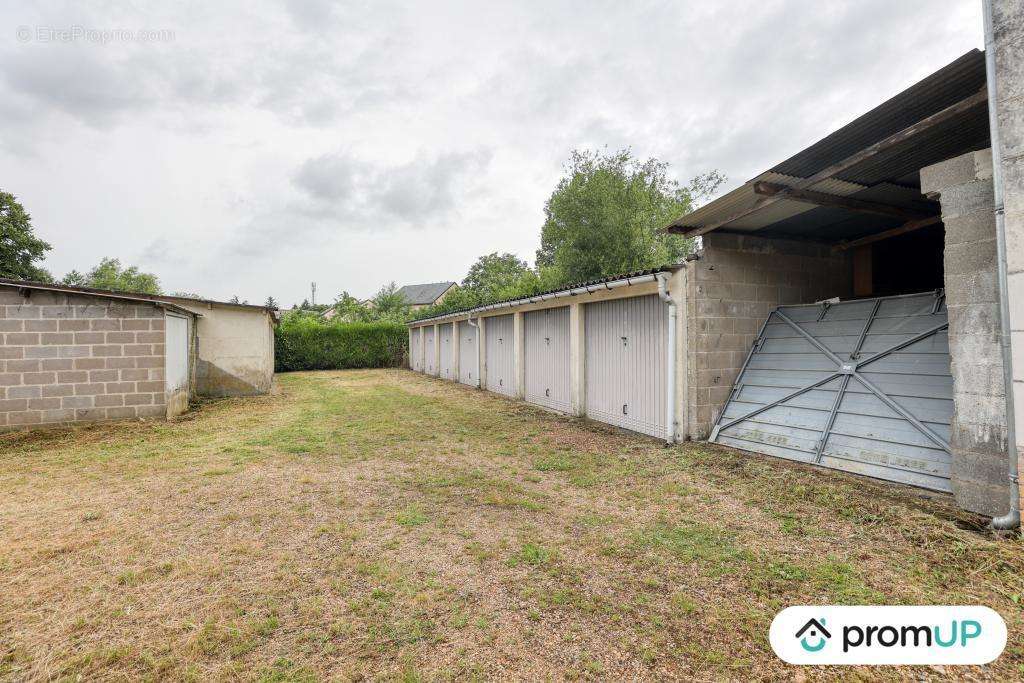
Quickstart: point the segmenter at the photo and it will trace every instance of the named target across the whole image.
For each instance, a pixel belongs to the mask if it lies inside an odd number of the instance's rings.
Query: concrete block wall
[[[833,253],[829,247],[821,244],[714,232],[702,237],[703,246],[698,260],[688,263],[686,304],[687,400],[690,424],[688,432],[693,439],[706,439],[720,414],[759,329],[771,310],[782,304],[807,303],[833,297],[852,296],[852,258],[848,252]]]
[[[164,417],[166,413],[165,382],[164,311],[152,305],[121,302],[109,299],[32,290],[27,299],[15,288],[0,287],[0,429],[143,417]]]
[[[997,94],[997,112],[1000,129],[1004,198],[1010,314],[1016,438],[1020,469],[1024,471],[1024,4],[1017,0],[997,0],[993,6]]]
[[[944,269],[952,374],[954,382],[954,412],[951,437],[953,455],[951,484],[958,504],[967,509],[990,515],[1004,513],[1009,490],[1006,459],[1007,439],[1005,397],[1001,348],[991,151],[985,150],[966,154],[921,170],[922,192],[940,200],[945,233]]]

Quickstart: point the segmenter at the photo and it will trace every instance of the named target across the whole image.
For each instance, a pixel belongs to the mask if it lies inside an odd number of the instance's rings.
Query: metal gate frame
[[[941,450],[952,455],[951,445],[863,375],[860,371],[871,364],[932,336],[948,328],[948,320],[874,354],[863,360],[859,360],[866,337],[883,301],[899,297],[881,297],[876,299],[849,359],[842,359],[779,309],[771,311],[762,325],[731,390],[721,414],[709,437],[709,442],[716,442],[722,431],[835,380],[841,378],[840,385],[819,439],[816,443],[813,464],[821,464],[825,448],[834,427],[838,411],[853,378],[885,405],[904,419]],[[765,343],[765,332],[773,317],[784,323],[836,365],[836,370],[827,376],[757,408],[739,417],[725,419],[726,410],[742,389],[742,380],[754,355]],[[944,290],[934,291],[933,315],[940,310],[945,300]],[[822,304],[822,310],[818,317],[820,322],[831,305],[827,302]],[[843,303],[865,303],[863,299]]]

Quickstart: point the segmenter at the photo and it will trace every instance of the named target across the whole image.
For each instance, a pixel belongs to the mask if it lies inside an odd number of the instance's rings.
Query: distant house
[[[457,282],[439,282],[433,283],[407,285],[400,288],[397,293],[405,299],[413,310],[418,310],[439,303],[457,287]]]

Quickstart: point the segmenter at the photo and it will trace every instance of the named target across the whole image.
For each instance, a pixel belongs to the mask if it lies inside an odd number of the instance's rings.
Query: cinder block
[[[86,382],[88,381],[88,372],[84,371],[62,371],[57,373],[57,382],[61,384],[70,384]]]
[[[107,384],[106,393],[111,394],[123,394],[136,393],[136,382],[113,382]]]
[[[85,370],[102,369],[107,367],[108,360],[103,358],[82,357],[73,359],[74,369],[79,370]]]
[[[77,358],[86,357],[90,355],[93,347],[85,345],[76,345],[74,346],[65,346],[57,347],[59,350],[59,357],[64,358]]]
[[[149,319],[143,319],[137,320],[123,320],[121,326],[124,331],[149,331],[151,322]]]
[[[41,413],[33,411],[27,411],[23,412],[13,412],[8,414],[8,425],[28,425],[41,423]]]
[[[75,335],[72,333],[41,333],[41,343],[44,345],[56,345],[73,344],[75,341]]]
[[[106,363],[105,367],[111,369],[135,368],[137,364],[137,359],[133,357],[111,357],[106,359]]]
[[[58,320],[27,320],[23,322],[25,332],[57,332]]]
[[[137,417],[137,409],[131,405],[126,407],[112,407],[106,409],[106,415],[108,419],[132,419]]]
[[[0,400],[0,412],[14,412],[27,410],[28,399],[6,399],[4,400]]]
[[[153,350],[152,345],[144,344],[126,344],[123,348],[123,355],[128,356],[148,356],[153,355]]]
[[[28,408],[31,410],[46,410],[61,409],[61,398],[37,398],[28,401]]]
[[[165,361],[161,355],[160,357],[142,357],[136,358],[136,367],[141,368],[163,368]]]
[[[0,333],[13,332],[20,332],[24,331],[24,326],[26,322],[31,322],[33,321],[28,321],[13,319],[0,319]]]
[[[119,379],[123,381],[145,381],[150,379],[150,374],[151,370],[145,369],[124,369],[119,371],[120,374]]]
[[[118,407],[123,406],[124,400],[124,396],[120,394],[116,394],[112,395],[100,395],[95,397],[94,402],[96,407]]]
[[[92,396],[68,396],[62,398],[62,409],[79,409],[92,407],[94,400]]]
[[[93,331],[121,331],[121,321],[118,319],[94,319],[90,321],[90,329]]]
[[[41,306],[36,308],[40,311],[38,317],[49,319],[76,318],[73,306],[50,305],[52,306]]]
[[[120,371],[115,369],[116,370],[93,370],[88,373],[88,382],[114,382],[120,379],[119,375]]]
[[[90,324],[90,320],[66,319],[58,320],[58,331],[65,332],[76,332],[89,330]]]
[[[125,405],[145,405],[154,403],[152,394],[144,393],[136,393],[134,394],[128,394],[124,396]]]
[[[84,396],[88,395],[93,396],[106,393],[106,385],[102,383],[87,383],[75,384],[75,395]]]
[[[31,319],[40,319],[41,307],[29,305],[11,306],[9,304],[6,308],[6,318],[11,319],[20,319],[24,320]]]
[[[121,331],[119,332],[109,332],[105,333],[106,337],[106,342],[110,344],[134,344],[136,341],[136,333],[131,331],[127,332]]]
[[[84,345],[104,344],[107,340],[107,334],[114,334],[116,333],[94,332],[90,331],[88,332],[76,332],[74,335],[74,343]]]
[[[56,384],[37,388],[41,389],[41,397],[59,397],[72,396],[74,393],[74,385],[68,385]]]
[[[141,418],[143,417],[152,418],[162,418],[166,416],[166,406],[162,403],[158,405],[144,406],[137,406],[137,416]]]
[[[145,343],[158,344],[164,344],[164,331],[150,331],[148,332],[139,332],[136,336],[136,341],[141,344]]]
[[[92,355],[95,357],[100,357],[123,356],[123,347],[119,345],[96,345],[91,347],[92,349]]]
[[[39,369],[43,371],[53,371],[70,370],[74,368],[74,359],[58,359],[46,359],[38,361],[40,365]]]
[[[73,410],[55,409],[57,410],[50,410],[42,411],[41,417],[41,421],[48,424],[57,423],[66,423],[74,421],[75,417],[75,411]]]
[[[6,372],[10,373],[19,372],[36,372],[40,371],[40,365],[41,361],[37,359],[33,359],[31,360],[10,360],[6,361]]]
[[[100,421],[106,419],[107,414],[106,409],[98,408],[84,408],[75,410],[75,420],[80,422],[95,421]]]
[[[11,347],[3,345],[0,345],[0,360],[19,359],[24,358],[24,347]]]
[[[40,397],[42,387],[38,385],[31,386],[17,386],[7,387],[6,396],[9,399],[32,399]]]
[[[39,385],[54,384],[56,381],[56,374],[53,372],[37,372],[33,373],[23,373],[23,383],[27,385]]]
[[[143,382],[137,382],[137,392],[161,392],[165,390],[164,382],[158,381],[147,381]]]
[[[7,333],[5,336],[5,341],[6,345],[12,345],[31,346],[38,345],[40,337],[39,333],[23,333]]]

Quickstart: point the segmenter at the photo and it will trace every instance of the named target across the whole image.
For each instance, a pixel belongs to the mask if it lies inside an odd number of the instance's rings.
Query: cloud
[[[309,214],[336,219],[352,226],[388,230],[396,225],[415,226],[436,222],[456,211],[467,184],[476,175],[484,171],[491,157],[490,152],[480,150],[463,153],[448,152],[431,156],[421,155],[406,163],[392,166],[370,163],[344,151],[310,159],[302,164],[294,175],[293,182],[310,201],[303,205]]]
[[[637,156],[662,159],[680,181],[717,168],[737,184],[782,160],[980,43],[980,9],[970,0],[881,0],[810,4],[797,0],[724,0],[712,3],[616,2],[579,3],[535,0],[501,5],[454,0],[431,3],[254,0],[191,4],[188,11],[156,1],[89,3],[44,0],[0,5],[0,179],[26,203],[38,231],[56,246],[46,265],[56,272],[87,268],[109,254],[150,264],[169,288],[256,299],[300,300],[311,278],[323,288],[368,296],[385,281],[458,280],[477,254],[509,250],[529,259],[536,248],[543,207],[572,148],[632,147]],[[167,29],[174,39],[157,43],[19,42],[14,31],[21,26],[73,27],[104,29]]]

